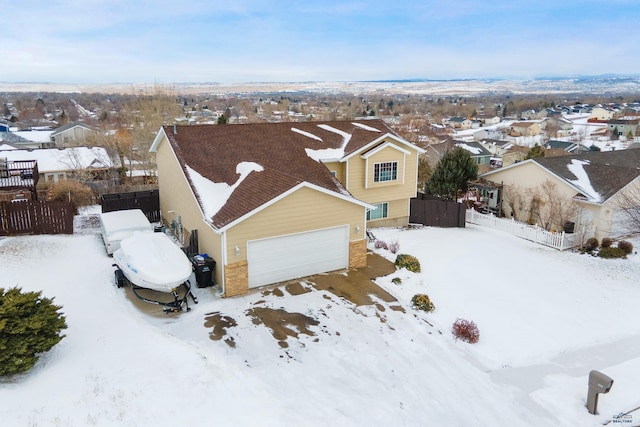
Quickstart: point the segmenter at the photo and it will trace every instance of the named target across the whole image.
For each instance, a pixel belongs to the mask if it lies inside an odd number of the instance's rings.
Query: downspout
[[[222,256],[221,277],[221,295],[226,295],[226,288],[225,271],[225,267],[227,264],[227,253],[226,249],[227,245],[227,240],[226,231],[221,233],[221,246],[222,244],[221,252]]]

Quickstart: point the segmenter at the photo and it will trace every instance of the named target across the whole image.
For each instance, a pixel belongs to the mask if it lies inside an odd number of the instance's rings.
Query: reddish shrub
[[[454,323],[452,327],[452,333],[456,339],[460,339],[464,341],[472,344],[478,342],[479,338],[479,330],[477,326],[474,322],[463,319],[458,318]]]
[[[395,240],[388,245],[388,249],[391,253],[396,254],[399,250],[400,246],[398,241],[396,240]]]
[[[387,248],[388,250],[388,246],[386,242],[380,240],[376,240],[374,246],[379,249],[381,248],[386,250]]]

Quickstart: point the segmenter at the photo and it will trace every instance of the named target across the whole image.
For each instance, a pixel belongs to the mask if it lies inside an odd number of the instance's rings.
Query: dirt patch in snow
[[[287,293],[294,297],[314,291],[324,291],[349,301],[356,306],[370,305],[377,308],[377,316],[383,323],[386,319],[381,313],[388,308],[394,311],[405,312],[405,310],[393,296],[373,282],[375,278],[391,274],[396,271],[394,264],[377,254],[370,253],[367,258],[367,266],[363,268],[313,276],[300,280],[291,281],[270,287],[260,293],[261,298],[251,304],[254,306],[245,312],[255,325],[263,325],[269,329],[272,335],[282,348],[288,348],[287,338],[297,338],[301,334],[315,337],[314,327],[320,325],[320,321],[311,316],[300,313],[289,312],[281,308],[274,308],[262,306],[271,298],[282,298]],[[232,347],[236,346],[232,338],[225,338],[227,330],[237,325],[235,320],[218,312],[207,314],[204,326],[212,329],[209,336],[213,340],[223,340]],[[324,298],[331,299],[325,294]]]
[[[299,313],[291,313],[281,309],[276,309],[265,307],[254,307],[246,312],[252,318],[252,322],[257,325],[262,324],[266,326],[271,332],[272,336],[277,340],[280,347],[287,348],[288,344],[286,341],[288,337],[297,338],[299,334],[304,334],[310,336],[315,336],[315,333],[309,329],[312,326],[317,326],[320,322],[312,317]]]
[[[209,333],[210,339],[217,341],[223,339],[226,335],[226,329],[237,326],[237,322],[231,317],[223,315],[219,312],[214,312],[206,314],[204,326],[212,329]],[[231,347],[234,348],[235,344],[233,337],[224,338],[224,342]]]

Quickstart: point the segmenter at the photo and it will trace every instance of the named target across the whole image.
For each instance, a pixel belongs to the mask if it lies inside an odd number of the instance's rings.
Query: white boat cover
[[[153,232],[153,227],[141,209],[133,209],[131,210],[125,210],[102,213],[100,216],[102,237],[108,254],[113,254],[119,247],[122,240],[128,237],[137,231]]]
[[[164,233],[156,233],[136,232],[121,241],[119,249],[114,252],[113,259],[126,277],[137,286],[163,292],[170,292],[189,279],[192,272],[192,267],[190,261],[181,249]]]

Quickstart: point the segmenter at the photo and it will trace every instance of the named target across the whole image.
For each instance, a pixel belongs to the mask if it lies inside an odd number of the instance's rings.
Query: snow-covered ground
[[[329,292],[302,285],[311,292],[294,295],[281,286],[281,292],[259,292],[223,300],[210,288],[194,289],[200,301],[191,311],[166,316],[131,300],[128,291],[114,287],[112,263],[98,234],[87,232],[69,236],[27,236],[0,239],[1,286],[41,291],[63,307],[69,327],[63,340],[46,354],[29,373],[0,382],[0,418],[2,426],[163,426],[167,425],[280,426],[597,426],[630,409],[640,406],[640,255],[634,254],[625,260],[608,260],[541,247],[503,233],[471,225],[464,229],[373,229],[377,239],[400,242],[400,252],[418,256],[423,270],[418,274],[402,270],[376,281],[402,304],[404,312],[392,308],[393,304],[374,298],[375,304],[357,306]],[[249,310],[267,306],[315,319],[297,338],[275,339],[265,325],[254,323]],[[589,415],[585,407],[588,373],[595,368],[615,379],[611,392],[600,396],[599,415]],[[454,340],[449,330],[457,317],[475,321],[480,331],[480,341],[473,345]],[[410,299],[417,293],[428,293],[437,309],[428,314],[411,310]],[[226,339],[213,340],[212,315],[226,319]],[[640,410],[631,414],[633,423],[640,424]],[[389,251],[375,249],[385,257],[396,259]]]

